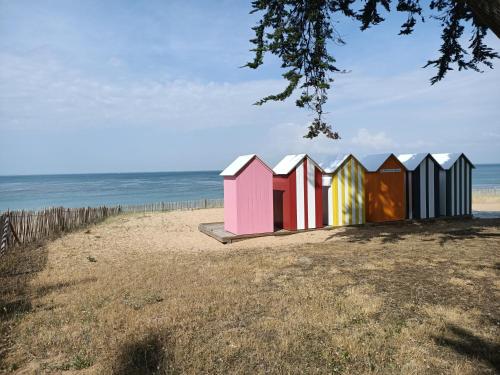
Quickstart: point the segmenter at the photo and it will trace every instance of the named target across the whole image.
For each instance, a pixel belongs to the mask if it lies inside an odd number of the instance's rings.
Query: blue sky
[[[277,92],[284,87],[278,62],[268,57],[266,67],[257,71],[238,68],[252,57],[249,51],[255,17],[249,14],[250,1],[50,1],[0,0],[0,166],[0,175],[21,174],[186,170],[221,169],[239,154],[258,153],[272,165],[287,153],[307,152],[320,159],[326,155],[349,151],[358,154],[385,152],[465,152],[477,163],[500,162],[500,107],[498,98],[500,83],[500,64],[483,74],[451,72],[445,81],[431,87],[428,81],[435,71],[421,68],[427,60],[436,56],[440,41],[438,25],[430,20],[409,37],[396,36],[401,19],[396,16],[387,23],[363,33],[351,21],[339,20],[338,28],[348,45],[333,50],[339,66],[351,72],[337,76],[327,107],[327,118],[342,135],[340,142],[320,138],[312,141],[301,138],[312,115],[295,107],[292,101],[256,107],[251,104],[266,94]],[[500,40],[489,35],[490,45],[500,51]]]

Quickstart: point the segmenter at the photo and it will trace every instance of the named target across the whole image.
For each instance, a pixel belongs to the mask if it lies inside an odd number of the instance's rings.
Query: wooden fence
[[[50,208],[38,211],[8,211],[0,214],[0,258],[13,244],[27,244],[48,238],[59,234],[88,226],[99,222],[109,217],[125,212],[146,212],[163,211],[186,210],[223,207],[223,199],[204,199],[200,200],[175,202],[163,202],[151,204],[129,206],[73,208]]]
[[[53,236],[62,232],[66,232],[84,227],[90,224],[97,223],[120,212],[120,207],[108,207],[103,206],[92,208],[86,208],[66,209],[61,207],[57,208],[51,208],[38,211],[10,211],[3,213],[0,217],[0,228],[2,228],[2,237],[0,245],[0,255],[4,254],[7,248],[15,244],[27,244]]]
[[[492,187],[473,187],[472,190],[472,195],[475,196],[499,196],[500,194],[500,188]]]
[[[219,208],[223,207],[223,199],[202,199],[200,200],[183,201],[175,202],[161,202],[157,203],[140,205],[120,206],[122,212],[146,212],[165,211],[188,210],[210,208]]]

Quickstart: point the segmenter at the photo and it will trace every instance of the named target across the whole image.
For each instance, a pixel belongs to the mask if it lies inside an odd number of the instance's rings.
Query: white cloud
[[[52,57],[40,56],[21,56],[4,53],[0,55],[0,126],[4,128],[69,128],[73,127],[88,128],[107,126],[159,128],[171,128],[184,130],[273,124],[279,121],[286,121],[298,116],[306,117],[304,112],[294,108],[293,102],[281,103],[273,103],[260,107],[253,106],[254,102],[267,94],[278,91],[282,88],[283,84],[280,80],[265,80],[235,83],[194,81],[174,79],[158,81],[127,78],[128,79],[104,80],[71,68]],[[120,60],[112,59],[107,63],[116,66],[121,64]]]
[[[358,130],[356,135],[352,138],[351,143],[356,146],[360,146],[364,148],[369,150],[380,151],[388,151],[395,146],[394,141],[389,137],[388,137],[384,131],[376,132],[370,132],[367,128],[362,128]]]
[[[280,90],[285,83],[281,80],[244,81],[231,83],[177,79],[158,71],[159,79],[153,80],[127,74],[128,65],[121,66],[114,75],[78,70],[49,50],[40,49],[29,53],[19,54],[0,52],[0,129],[10,130],[17,129],[33,130],[88,129],[90,133],[98,134],[98,129],[126,130],[131,134],[157,129],[168,129],[184,133],[194,141],[182,146],[191,150],[194,156],[210,154],[222,160],[229,160],[241,152],[258,152],[272,164],[286,154],[307,152],[320,161],[324,155],[351,152],[359,155],[378,152],[466,151],[475,160],[499,160],[500,154],[492,141],[498,133],[500,113],[496,98],[499,71],[489,71],[486,75],[464,73],[449,77],[446,81],[430,88],[425,74],[419,71],[387,77],[354,73],[339,77],[333,87],[327,109],[326,119],[341,134],[342,140],[334,141],[322,137],[312,140],[302,138],[312,115],[295,107],[293,100],[256,107],[251,104],[263,96]],[[208,136],[202,149],[195,143],[200,129],[219,129],[215,136]],[[120,60],[102,61],[108,65],[120,65]]]

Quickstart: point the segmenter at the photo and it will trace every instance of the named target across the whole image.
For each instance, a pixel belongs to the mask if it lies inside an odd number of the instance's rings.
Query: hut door
[[[283,194],[284,192],[280,190],[273,190],[273,201],[274,223],[274,229],[277,230],[283,229]]]

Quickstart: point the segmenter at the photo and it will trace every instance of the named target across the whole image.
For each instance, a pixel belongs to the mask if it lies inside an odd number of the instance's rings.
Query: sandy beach
[[[473,192],[473,200],[472,209],[478,211],[496,211],[500,212],[500,195],[488,194],[479,194]]]

